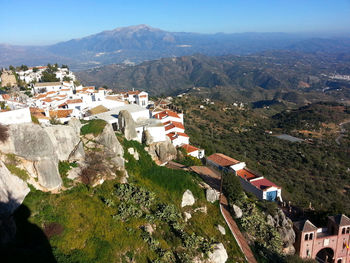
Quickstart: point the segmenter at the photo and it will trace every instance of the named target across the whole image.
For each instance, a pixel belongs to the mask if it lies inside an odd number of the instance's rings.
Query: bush
[[[9,136],[8,132],[8,128],[4,125],[0,124],[0,140],[1,142],[5,142],[8,138]]]
[[[81,128],[81,135],[92,134],[94,134],[94,136],[101,134],[107,123],[103,120],[99,119],[95,119],[90,121],[85,125]]]
[[[31,115],[31,119],[33,123],[38,124],[40,124],[38,118],[33,115]]]
[[[243,197],[243,190],[238,177],[236,175],[228,173],[223,173],[223,187],[222,185],[224,195],[228,198],[229,203],[233,203],[239,200]]]
[[[43,229],[46,236],[49,239],[54,236],[59,235],[63,232],[64,228],[61,224],[54,222],[53,223],[45,224]]]

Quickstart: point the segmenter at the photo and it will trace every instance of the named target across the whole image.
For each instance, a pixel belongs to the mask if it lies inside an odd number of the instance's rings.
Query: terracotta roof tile
[[[68,100],[67,99],[66,104],[73,104],[80,103],[84,102],[80,99],[70,99],[72,100]]]
[[[260,179],[252,180],[251,178],[250,183],[259,189],[264,191],[265,190],[271,187],[274,187],[281,188],[275,184],[267,179],[266,178],[262,178]]]
[[[64,118],[69,117],[73,110],[69,109],[71,110],[59,110],[51,111],[49,112],[50,116],[51,117],[60,118]]]
[[[223,167],[229,166],[240,163],[241,162],[230,157],[220,153],[216,153],[211,155],[207,158],[207,159]]]
[[[183,144],[185,145],[180,146],[185,149],[187,153],[189,153],[194,152],[199,150],[199,148],[193,146],[188,144]]]

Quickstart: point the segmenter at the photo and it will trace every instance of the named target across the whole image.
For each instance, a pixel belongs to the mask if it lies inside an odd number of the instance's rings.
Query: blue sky
[[[145,24],[168,31],[178,31],[208,33],[223,32],[227,33],[244,32],[308,32],[341,34],[347,32],[350,37],[350,0],[214,0],[137,0],[48,0],[38,0],[34,1],[22,0],[0,0],[2,8],[0,19],[0,43],[17,44],[49,44],[81,37],[122,26]]]

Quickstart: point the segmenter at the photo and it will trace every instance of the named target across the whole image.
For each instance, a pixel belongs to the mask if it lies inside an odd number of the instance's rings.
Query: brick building
[[[319,262],[350,263],[350,219],[344,215],[328,216],[328,223],[326,228],[318,228],[308,220],[297,221],[293,223],[293,227],[296,234],[296,240],[294,245],[297,253],[301,258],[310,258],[315,259]]]

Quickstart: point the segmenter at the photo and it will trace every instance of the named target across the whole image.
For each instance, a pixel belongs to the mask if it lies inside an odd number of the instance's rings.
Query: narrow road
[[[245,238],[241,232],[235,221],[232,217],[229,211],[228,202],[225,196],[221,193],[220,200],[220,210],[222,214],[236,241],[244,255],[246,260],[250,263],[257,263],[257,262]],[[189,168],[199,175],[208,185],[217,190],[220,191],[221,177],[220,173],[215,170],[205,166],[193,166]]]
[[[341,128],[340,133],[340,134],[335,140],[338,145],[342,145],[341,144],[340,140],[345,136],[346,130],[343,126],[346,124],[350,123],[350,120],[346,121],[345,121],[339,124],[340,128]]]

